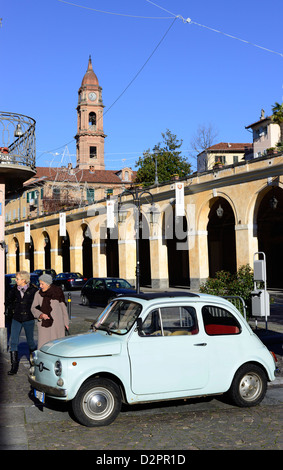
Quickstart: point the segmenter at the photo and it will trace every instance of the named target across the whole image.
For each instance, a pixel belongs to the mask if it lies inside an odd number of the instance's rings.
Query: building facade
[[[100,276],[120,276],[135,284],[137,261],[137,236],[139,240],[141,284],[163,289],[173,286],[184,286],[197,291],[202,282],[220,270],[235,272],[241,265],[252,264],[255,252],[264,251],[267,261],[267,280],[269,287],[283,288],[283,174],[283,155],[266,155],[250,160],[245,158],[246,147],[251,148],[252,144],[218,144],[210,148],[211,162],[206,152],[206,167],[182,180],[153,185],[146,190],[149,198],[140,189],[140,208],[137,221],[136,204],[130,194],[121,196],[125,188],[134,191],[135,174],[130,167],[115,171],[105,170],[102,91],[90,59],[78,93],[79,99],[77,109],[77,161],[74,169],[71,164],[61,168],[38,167],[35,174],[16,191],[10,191],[6,200],[5,214],[6,272],[13,273],[19,270],[33,271],[37,269],[52,268],[57,272],[81,272],[85,277]],[[179,214],[176,188],[184,192],[184,213]],[[215,165],[218,156],[227,158],[223,165]],[[62,213],[66,222],[63,233],[60,224]],[[154,218],[151,217],[154,203]],[[122,210],[125,217],[119,217]]]
[[[272,121],[272,116],[265,117],[265,113],[263,109],[259,120],[248,126],[245,128],[251,130],[253,135],[253,158],[257,158],[263,156],[267,154],[273,154],[276,149],[276,145],[280,140],[280,126]]]
[[[22,185],[18,187],[14,186],[14,191],[10,190],[6,197],[6,225],[19,221],[22,221],[74,207],[82,207],[102,199],[109,194],[116,195],[133,183],[135,176],[135,171],[127,167],[116,171],[105,170],[104,153],[104,141],[106,136],[103,130],[103,112],[102,89],[99,84],[98,79],[93,70],[91,58],[89,58],[87,70],[83,77],[81,85],[78,91],[77,122],[76,146],[77,150],[76,159],[76,164],[73,168],[71,161],[64,166],[58,167],[37,167],[35,174]]]
[[[213,145],[202,152],[197,156],[197,167],[199,172],[210,170],[214,168],[221,167],[225,165],[232,165],[241,162],[245,161],[247,156],[251,154],[253,150],[253,145],[250,143],[224,143],[222,142],[217,144]]]
[[[200,174],[194,174],[183,180],[149,188],[158,211],[158,215],[154,222],[150,221],[150,205],[146,200],[141,205],[139,237],[140,241],[141,284],[163,289],[171,285],[182,286],[197,290],[202,282],[220,270],[236,271],[239,267],[247,263],[253,266],[254,254],[260,251],[266,254],[268,287],[283,288],[282,264],[283,258],[283,155],[260,158]],[[135,284],[136,257],[135,228],[131,199],[125,198],[129,205],[127,216],[121,223],[116,216],[114,227],[109,228],[107,220],[107,198],[94,204],[66,210],[66,237],[61,237],[59,231],[59,214],[44,215],[30,219],[31,243],[25,243],[23,224],[18,222],[6,227],[7,258],[7,272],[14,272],[18,269],[54,268],[58,273],[64,271],[79,271],[88,277],[95,276],[120,276]],[[175,186],[181,182],[184,186],[184,217],[176,216],[176,201]]]

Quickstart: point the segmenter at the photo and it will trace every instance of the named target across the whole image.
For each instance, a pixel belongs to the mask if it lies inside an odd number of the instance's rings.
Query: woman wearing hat
[[[39,277],[40,289],[35,295],[31,309],[34,317],[38,319],[38,350],[45,343],[65,336],[65,328],[69,329],[69,320],[63,292],[59,286],[52,284],[52,278],[49,274],[44,274]]]

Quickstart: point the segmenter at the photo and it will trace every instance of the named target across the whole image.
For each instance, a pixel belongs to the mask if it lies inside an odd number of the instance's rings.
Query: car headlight
[[[37,356],[36,353],[38,351],[33,351],[30,356],[30,361],[31,365],[34,365],[35,364],[36,356]]]
[[[57,360],[55,363],[54,368],[55,374],[56,376],[60,376],[62,373],[62,364],[60,360]]]

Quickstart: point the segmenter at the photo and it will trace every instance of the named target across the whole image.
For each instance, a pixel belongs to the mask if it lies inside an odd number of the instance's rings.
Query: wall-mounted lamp
[[[269,203],[271,209],[275,210],[277,208],[278,202],[278,201],[274,195],[273,195],[270,200]]]
[[[219,206],[216,211],[217,216],[220,218],[222,218],[224,211],[220,204],[219,205]]]

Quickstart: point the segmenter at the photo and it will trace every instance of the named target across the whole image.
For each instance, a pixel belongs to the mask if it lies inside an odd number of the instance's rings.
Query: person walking
[[[28,345],[29,347],[30,355],[36,348],[36,344],[34,340],[34,318],[31,309],[32,302],[37,291],[37,287],[30,283],[30,274],[26,271],[20,271],[16,273],[16,285],[8,292],[5,304],[5,308],[7,315],[12,317],[10,343],[11,369],[8,373],[8,375],[13,375],[17,374],[19,365],[18,348],[19,338],[22,328],[24,328]]]
[[[38,319],[38,350],[45,343],[65,336],[65,329],[69,330],[69,319],[64,294],[61,287],[52,284],[52,277],[48,274],[44,274],[39,277],[40,290],[35,294],[31,309],[34,317]]]

